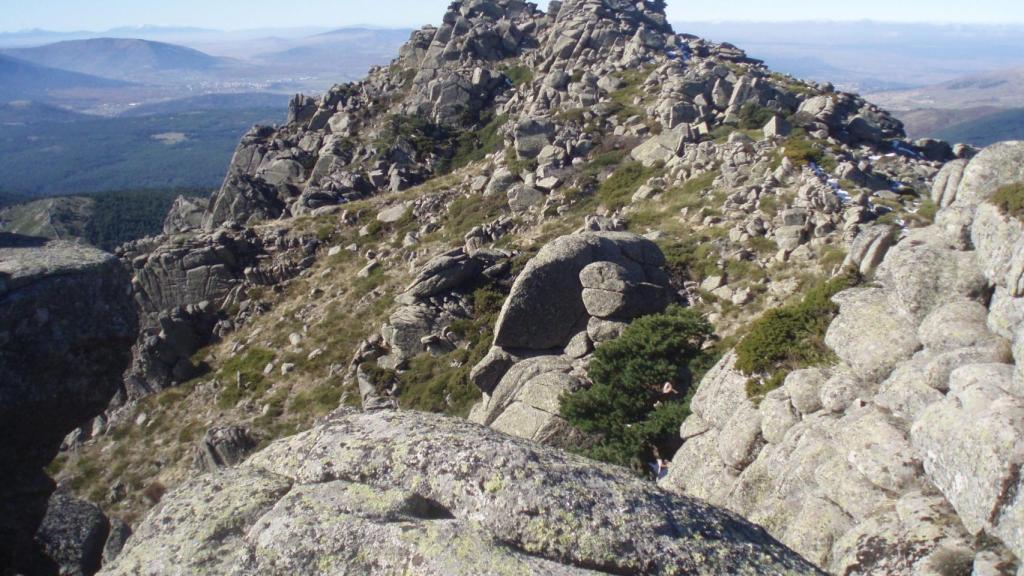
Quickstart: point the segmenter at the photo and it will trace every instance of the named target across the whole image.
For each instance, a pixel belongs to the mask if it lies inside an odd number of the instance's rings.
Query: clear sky
[[[102,30],[123,26],[190,26],[223,29],[318,26],[328,27],[367,24],[388,27],[413,27],[438,22],[449,0],[302,0],[294,4],[277,0],[0,0],[0,31],[10,31],[40,28],[59,30]],[[1024,0],[859,0],[855,2],[826,0],[668,0],[670,20],[675,21],[740,20],[848,20],[915,21],[965,23],[1024,23]],[[546,0],[537,3],[546,7]]]

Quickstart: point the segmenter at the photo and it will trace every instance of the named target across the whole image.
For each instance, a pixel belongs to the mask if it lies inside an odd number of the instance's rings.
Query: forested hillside
[[[144,188],[215,187],[220,184],[238,139],[255,123],[270,124],[284,120],[281,110],[276,108],[254,108],[241,110],[206,110],[134,117],[109,118],[86,116],[70,122],[9,123],[0,130],[0,172],[5,190],[30,196],[44,196],[89,193],[101,191]]]

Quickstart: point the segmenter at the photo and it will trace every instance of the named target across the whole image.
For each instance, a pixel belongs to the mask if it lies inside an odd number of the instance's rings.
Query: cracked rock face
[[[135,337],[136,315],[129,291],[129,279],[116,258],[101,251],[76,244],[0,234],[0,439],[0,465],[5,479],[0,485],[0,566],[32,571],[34,545],[30,541],[46,509],[46,500],[54,486],[41,469],[53,459],[65,435],[101,412],[118,388],[122,374],[130,359],[129,349]]]
[[[834,298],[840,309],[824,340],[837,357],[837,365],[795,371],[757,406],[746,397],[746,376],[735,369],[732,353],[706,376],[691,404],[694,413],[681,428],[684,443],[663,486],[728,508],[757,523],[815,563],[837,574],[967,574],[1014,574],[1024,551],[1024,506],[1020,471],[1024,461],[1024,344],[1024,300],[1017,288],[1024,252],[1019,250],[1022,223],[986,201],[993,191],[1020,178],[1012,160],[1024,154],[1024,143],[1002,143],[946,171],[936,225],[906,232],[892,248],[870,239],[851,264],[879,263],[871,284],[842,292]]]
[[[308,432],[272,444],[237,468],[197,478],[167,496],[139,527],[115,562],[100,572],[107,576],[145,574],[434,574],[438,575],[519,574],[819,574],[810,564],[769,537],[765,531],[732,515],[692,499],[672,495],[621,470],[511,438],[463,421],[425,414],[385,411],[366,415],[341,411]]]
[[[484,393],[484,399],[473,410],[469,419],[505,433],[551,445],[577,446],[586,439],[559,415],[559,397],[585,387],[585,366],[594,344],[617,336],[631,319],[663,311],[672,301],[668,278],[663,270],[664,256],[655,243],[635,234],[616,232],[601,232],[567,235],[550,242],[527,265],[516,281],[497,321],[494,346],[488,355],[474,367],[470,378]]]

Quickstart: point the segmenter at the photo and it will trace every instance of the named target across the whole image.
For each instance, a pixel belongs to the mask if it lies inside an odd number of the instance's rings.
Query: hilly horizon
[[[908,89],[869,93],[865,97],[893,112],[905,122],[908,133],[915,137],[932,137],[984,146],[1005,140],[1024,139],[1024,67],[1013,68],[968,75],[936,84]]]
[[[127,80],[152,77],[164,73],[195,72],[208,73],[217,69],[236,66],[236,62],[214,57],[194,49],[178,45],[137,39],[113,38],[94,38],[85,40],[69,40],[32,48],[7,49],[2,51],[10,56],[40,65],[115,80]]]
[[[0,102],[23,100],[47,99],[56,94],[79,90],[111,89],[130,86],[128,82],[95,76],[41,65],[0,53]]]

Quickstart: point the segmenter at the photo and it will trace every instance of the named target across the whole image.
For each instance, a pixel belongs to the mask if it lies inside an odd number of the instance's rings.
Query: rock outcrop
[[[32,536],[43,517],[53,484],[42,471],[57,453],[64,436],[104,410],[117,389],[130,359],[130,347],[137,329],[136,313],[130,297],[128,276],[114,256],[76,244],[3,234],[0,238],[0,435],[5,440],[0,448],[0,464],[5,478],[0,487],[0,564],[5,572],[19,570],[34,572],[48,562],[41,560]]]
[[[696,500],[668,494],[622,470],[508,437],[464,421],[410,412],[387,411],[363,414],[339,412],[309,431],[272,444],[235,469],[197,477],[169,495],[144,520],[117,559],[100,573],[107,576],[195,573],[248,575],[345,573],[467,575],[490,574],[819,574],[814,567],[773,540],[762,529]]]
[[[967,162],[953,163],[936,182],[936,200],[942,206],[935,225],[907,232],[889,249],[884,230],[862,243],[860,270],[868,272],[880,261],[872,283],[840,293],[834,300],[841,309],[824,339],[839,361],[837,365],[795,371],[757,406],[747,398],[746,376],[735,369],[735,355],[727,356],[703,381],[692,403],[693,414],[680,430],[685,442],[662,486],[726,507],[767,528],[773,535],[824,568],[838,574],[968,574],[1014,574],[1024,551],[1020,467],[1024,461],[1024,391],[1021,380],[1024,299],[1018,285],[1023,225],[987,201],[998,188],[1024,180],[1019,165],[1004,162],[1024,155],[1024,142],[998,144]]]
[[[1021,227],[978,199],[1015,174],[1019,151],[1012,144],[943,166],[953,150],[939,142],[907,142],[899,121],[858,96],[775,73],[737,48],[672,31],[661,0],[565,0],[542,9],[521,0],[452,1],[440,24],[415,31],[394,62],[315,98],[295,96],[283,126],[254,128],[242,138],[222,186],[206,205],[180,200],[167,218],[165,235],[126,245],[119,253],[132,270],[141,326],[131,370],[111,409],[66,444],[106,463],[120,445],[107,430],[161,430],[150,457],[131,454],[172,485],[198,467],[210,470],[160,506],[110,572],[330,573],[332,562],[356,572],[711,573],[800,573],[807,567],[771,544],[763,554],[761,532],[693,501],[675,499],[613,471],[460,423],[389,412],[404,401],[464,414],[478,387],[484,395],[469,417],[498,432],[556,446],[584,448],[589,440],[558,416],[561,396],[588,385],[587,366],[596,346],[618,337],[630,322],[679,300],[705,306],[722,337],[736,334],[751,315],[793,296],[801,274],[830,273],[845,263],[879,281],[836,298],[842,311],[827,337],[842,364],[793,372],[783,387],[755,406],[730,356],[708,375],[682,433],[686,443],[666,485],[738,510],[826,568],[855,573],[940,573],[1010,554],[997,543],[983,550],[973,537],[981,529],[1015,550],[1013,490],[984,490],[981,479],[1014,485],[1015,435],[1000,435],[987,452],[984,438],[1017,426],[1014,400],[993,400],[1005,387],[972,390],[980,380],[1006,379],[1006,367],[952,377],[953,368],[1007,362],[1021,317],[1024,268],[1014,261]],[[264,437],[276,436],[357,395],[371,416],[342,416],[232,468]],[[111,505],[142,508],[143,487],[119,485]],[[930,191],[941,208],[936,228],[908,231],[928,219],[923,200]],[[143,413],[132,414],[146,396],[190,380]],[[507,291],[490,350],[482,326]],[[954,421],[977,419],[979,430],[947,442]],[[520,273],[520,250],[530,250],[548,244]],[[175,439],[198,440],[199,450],[173,451]],[[984,473],[968,482],[962,471],[972,465]],[[672,257],[671,279],[660,246]]]
[[[59,491],[50,498],[45,516],[36,534],[35,539],[44,556],[55,565],[55,573],[64,576],[90,576],[98,572],[104,559],[104,552],[111,530],[110,522],[100,509],[94,505],[78,499],[64,492]]]
[[[470,420],[512,435],[561,446],[577,445],[582,438],[558,413],[561,395],[586,387],[586,366],[595,344],[615,338],[634,318],[662,311],[675,297],[670,288],[667,274],[663,270],[664,256],[655,243],[634,234],[615,232],[570,234],[550,242],[527,265],[517,278],[497,320],[493,347],[485,358],[473,368],[471,378],[484,394],[484,400],[473,409]]]
[[[147,239],[127,244],[120,249],[121,258],[133,273],[132,286],[140,317],[140,332],[133,350],[132,366],[113,404],[115,409],[194,377],[200,371],[191,358],[195,352],[236,327],[258,311],[252,309],[246,293],[249,289],[280,284],[294,277],[313,263],[319,243],[315,238],[305,237],[286,238],[287,229],[273,230],[261,235],[251,229],[227,227],[212,233],[203,233],[194,228],[195,220],[193,214],[188,228],[192,233]],[[195,206],[185,199],[178,199],[175,210],[188,212]],[[167,226],[178,227],[183,226],[173,209]]]

